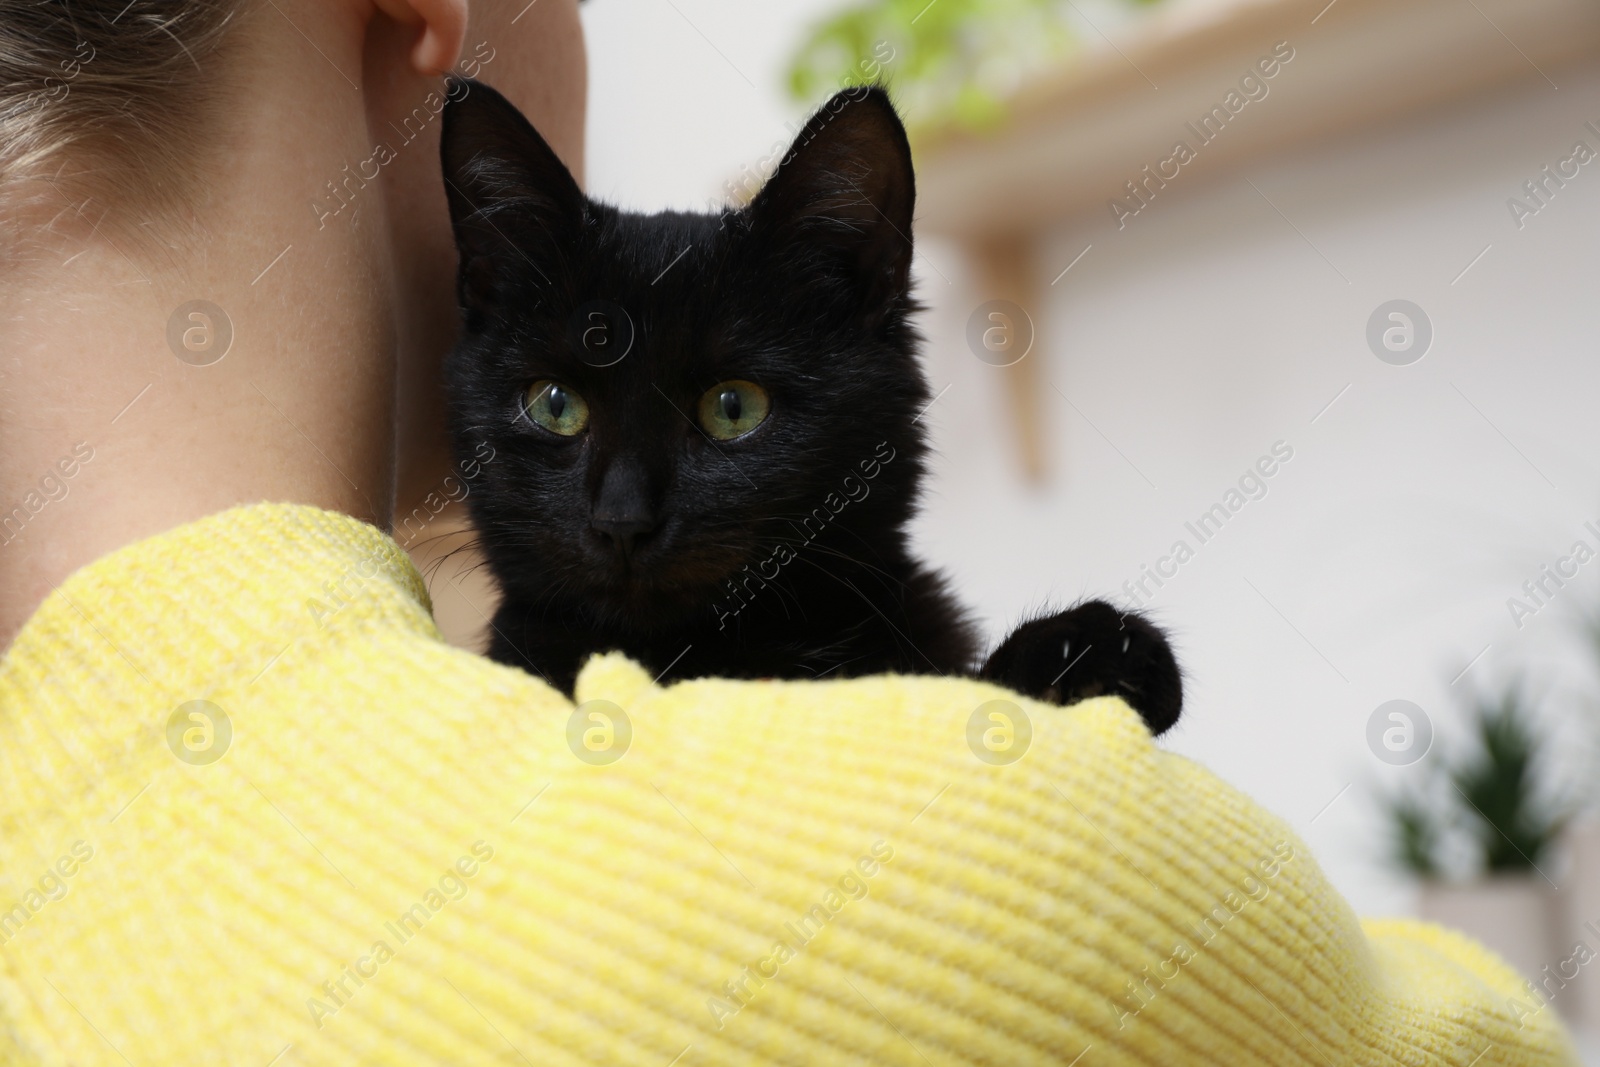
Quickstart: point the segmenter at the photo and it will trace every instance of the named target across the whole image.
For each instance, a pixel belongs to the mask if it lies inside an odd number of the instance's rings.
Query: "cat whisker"
[[[872,576],[880,579],[880,585],[894,592],[905,589],[905,583],[882,568],[858,559],[842,551],[830,546],[812,544],[810,548],[827,555],[833,556],[856,566]]]
[[[936,673],[943,675],[944,671],[903,633],[875,602],[852,583],[836,575],[813,560],[804,560],[830,577],[844,585],[862,599],[890,628],[899,640],[903,641],[933,667]],[[796,559],[805,559],[801,555]]]

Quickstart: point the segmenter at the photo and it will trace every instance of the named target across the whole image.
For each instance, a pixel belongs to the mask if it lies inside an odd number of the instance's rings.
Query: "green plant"
[[[1445,854],[1458,855],[1473,872],[1493,874],[1534,872],[1547,856],[1567,821],[1569,804],[1548,786],[1542,744],[1533,719],[1531,705],[1521,684],[1511,684],[1494,695],[1475,695],[1470,712],[1471,740],[1463,754],[1416,768],[1424,777],[1419,788],[1379,798],[1388,824],[1390,860],[1405,872],[1423,879],[1440,879],[1446,875]]]
[[[1556,806],[1541,798],[1539,787],[1540,761],[1539,741],[1524,711],[1526,700],[1519,686],[1510,686],[1496,697],[1478,697],[1473,710],[1475,751],[1446,771],[1452,787],[1468,807],[1468,822],[1482,857],[1484,869],[1494,873],[1534,870],[1556,839],[1566,821]]]
[[[900,104],[916,126],[948,120],[971,128],[991,124],[1002,116],[1004,100],[1027,73],[1063,61],[1077,42],[1065,14],[1075,6],[1068,0],[861,0],[820,23],[801,44],[789,67],[789,87],[795,98],[811,103],[824,92],[851,84],[889,80],[894,84]],[[1136,6],[1151,6],[1161,0],[1120,0]]]
[[[1381,803],[1390,825],[1390,859],[1401,869],[1418,878],[1437,879],[1444,875],[1439,858],[1444,829],[1440,815],[1420,796],[1410,792],[1382,798]]]

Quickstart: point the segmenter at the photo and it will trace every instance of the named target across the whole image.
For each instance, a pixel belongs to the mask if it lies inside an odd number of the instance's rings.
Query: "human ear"
[[[422,26],[422,32],[410,53],[413,66],[420,74],[431,75],[447,72],[458,61],[464,42],[468,13],[468,0],[375,0],[377,9],[404,26]]]

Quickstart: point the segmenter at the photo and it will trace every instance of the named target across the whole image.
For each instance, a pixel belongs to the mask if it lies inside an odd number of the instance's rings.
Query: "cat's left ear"
[[[574,243],[578,240],[586,209],[586,199],[564,163],[514,105],[487,85],[466,79],[451,79],[442,121],[441,154],[446,194],[460,258],[457,297],[470,322],[510,301],[530,275],[547,285],[561,276]]]
[[[842,272],[862,301],[861,308],[868,321],[876,321],[909,291],[915,182],[910,149],[905,130],[886,92],[879,86],[858,86],[838,92],[806,122],[775,173],[750,205],[752,228],[765,239],[821,253],[824,268]]]

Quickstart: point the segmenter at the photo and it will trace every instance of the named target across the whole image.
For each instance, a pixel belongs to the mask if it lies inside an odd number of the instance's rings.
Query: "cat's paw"
[[[1182,678],[1164,633],[1137,612],[1121,612],[1103,601],[1089,601],[1055,614],[1023,623],[1003,641],[982,668],[979,676],[1038,699],[1068,705],[1094,696],[1117,695],[1140,713],[1153,734],[1162,734],[1178,720],[1182,702]]]

